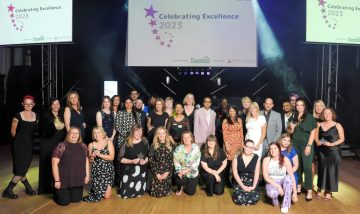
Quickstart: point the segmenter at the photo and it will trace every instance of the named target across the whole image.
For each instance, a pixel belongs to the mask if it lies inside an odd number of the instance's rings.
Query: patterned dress
[[[233,160],[237,152],[238,152],[242,149],[244,137],[243,134],[243,127],[241,119],[240,120],[239,118],[238,123],[230,124],[228,122],[224,122],[222,126],[223,133],[224,145],[226,145],[226,149],[224,149],[226,155],[228,160]],[[226,150],[230,148],[230,153]]]
[[[117,113],[115,121],[115,128],[118,134],[117,144],[116,149],[118,150],[123,143],[124,143],[130,132],[130,129],[137,123],[141,124],[140,123],[139,119],[137,118],[136,113],[134,116],[133,112],[130,112],[130,113],[125,110]]]
[[[237,156],[237,163],[238,173],[240,178],[242,182],[245,186],[252,186],[254,181],[254,175],[256,167],[256,166],[259,156],[255,154],[251,160],[246,167],[245,164],[241,156]],[[244,191],[239,185],[235,185],[234,190],[232,197],[233,200],[235,204],[244,206],[247,205],[253,205],[257,203],[260,199],[260,193],[257,187],[253,190],[249,192]]]
[[[113,111],[109,111],[111,112],[108,114],[103,111],[101,111],[102,121],[102,125],[105,131],[108,138],[111,138],[113,134],[114,126],[115,115]]]
[[[89,195],[83,198],[83,201],[88,202],[95,202],[99,201],[103,198],[108,187],[113,185],[114,177],[114,167],[112,161],[108,161],[103,159],[99,157],[95,157],[94,161],[92,164],[91,173],[92,187],[89,193]],[[107,144],[103,149],[100,150],[100,154],[105,155],[109,155],[109,151],[108,146]]]
[[[150,167],[152,174],[152,182],[150,190],[150,194],[153,196],[157,197],[161,197],[170,195],[172,190],[172,185],[171,181],[172,181],[171,177],[173,168],[173,158],[172,149],[170,150],[163,144],[161,143],[159,147],[156,149],[152,146],[151,146],[149,155],[149,159]],[[160,181],[157,179],[156,174],[162,174],[167,172],[169,172],[169,173],[168,177],[164,180]]]
[[[146,187],[147,181],[147,164],[141,166],[139,162],[138,164],[121,164],[121,176],[120,187],[117,192],[122,198],[133,198],[141,196],[145,194]],[[148,144],[144,141],[142,141],[130,147],[125,144],[122,144],[120,150],[119,157],[120,162],[122,158],[124,158],[132,160],[137,158],[144,159],[148,156],[149,149]]]

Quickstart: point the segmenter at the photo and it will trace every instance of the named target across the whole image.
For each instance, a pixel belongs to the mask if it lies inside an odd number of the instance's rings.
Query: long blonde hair
[[[155,150],[159,148],[161,143],[160,143],[158,135],[159,135],[160,130],[164,130],[166,134],[165,140],[165,144],[166,148],[168,148],[171,152],[172,148],[172,144],[173,144],[170,138],[170,136],[168,130],[163,126],[161,126],[157,128],[154,135],[152,146],[153,146]]]
[[[106,139],[107,137],[107,135],[103,127],[101,126],[94,126],[92,130],[92,138],[95,142],[94,134],[95,130],[99,130],[101,133],[102,135],[103,133],[104,138],[102,139]]]
[[[193,94],[191,93],[187,93],[189,94],[186,94],[183,100],[183,105],[187,105],[187,102],[186,101],[189,96],[191,96],[193,98],[193,102],[192,105],[195,106],[195,102],[196,104],[195,99],[195,98]]]
[[[313,109],[313,117],[316,118],[316,113],[315,108],[316,104],[320,104],[323,108],[323,111],[326,107],[325,103],[321,100],[317,100],[314,102]],[[321,116],[321,111],[320,114]]]
[[[255,108],[257,111],[259,117],[259,115],[260,109],[258,103],[256,102],[252,102],[249,107],[248,114],[247,112],[246,123],[251,117],[250,107],[251,108]]]
[[[125,143],[126,143],[126,146],[131,147],[133,147],[133,144],[135,131],[140,130],[142,131],[142,135],[143,135],[143,130],[141,125],[140,124],[136,124],[130,129],[130,133]],[[142,140],[143,142],[147,144],[147,143],[146,139],[142,136]]]

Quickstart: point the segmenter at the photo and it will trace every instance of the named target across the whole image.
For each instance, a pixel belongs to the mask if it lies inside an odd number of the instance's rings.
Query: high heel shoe
[[[308,191],[306,195],[305,200],[306,202],[310,202],[312,199],[312,192],[310,192]],[[310,196],[310,197],[309,198],[309,196]]]
[[[326,201],[332,200],[332,193],[330,192],[325,192],[324,197]]]

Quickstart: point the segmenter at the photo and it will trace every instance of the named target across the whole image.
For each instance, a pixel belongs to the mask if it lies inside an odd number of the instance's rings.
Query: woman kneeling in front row
[[[232,198],[235,204],[240,205],[253,205],[257,203],[260,199],[260,193],[258,187],[257,189],[257,184],[259,179],[260,167],[260,160],[257,154],[253,153],[255,146],[254,142],[249,139],[245,141],[243,149],[238,156],[233,159],[232,164],[232,168],[234,177],[236,184],[234,187],[234,192]]]
[[[205,143],[204,149],[201,155],[201,163],[202,169],[201,176],[206,185],[206,192],[207,196],[212,196],[214,192],[216,195],[220,195],[224,193],[224,170],[227,164],[227,159],[225,154],[223,150],[219,148],[216,137],[213,135],[209,135],[206,140],[206,145]]]
[[[176,195],[181,195],[182,191],[189,195],[194,195],[196,191],[196,185],[197,187],[199,173],[198,171],[200,160],[201,153],[199,148],[197,144],[195,144],[194,138],[193,134],[189,131],[182,132],[181,141],[182,142],[175,150],[174,155],[174,159],[175,171],[174,176],[175,182],[178,188]]]
[[[266,191],[267,195],[271,198],[274,206],[279,206],[278,195],[283,196],[283,199],[281,207],[281,213],[287,213],[289,208],[290,208],[292,195],[292,189],[294,185],[296,185],[291,163],[289,159],[281,154],[281,148],[279,144],[274,142],[269,145],[269,156],[263,159],[263,176],[266,182],[267,182],[266,187]]]

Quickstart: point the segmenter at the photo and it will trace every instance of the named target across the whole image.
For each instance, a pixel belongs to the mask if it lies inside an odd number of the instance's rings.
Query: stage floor
[[[268,213],[280,213],[280,208],[273,207],[265,196],[264,188],[261,188],[261,200],[254,206],[245,207],[234,205],[231,199],[232,190],[228,188],[225,189],[225,193],[221,196],[207,197],[204,191],[199,186],[195,195],[191,197],[184,194],[180,196],[172,195],[168,197],[157,199],[147,195],[140,198],[132,199],[122,199],[117,196],[114,188],[112,197],[110,199],[101,201],[96,203],[83,203],[71,204],[66,207],[62,207],[55,204],[50,195],[26,196],[22,184],[18,184],[13,191],[18,194],[19,198],[15,200],[0,198],[0,213],[44,213],[48,214],[55,213],[118,213],[125,214],[142,213],[146,214],[153,213],[204,213],[208,214],[215,213]],[[306,202],[304,194],[300,195],[299,202],[291,206],[289,213],[347,213],[360,213],[360,162],[353,159],[343,159],[341,164],[339,192],[333,194],[333,201],[326,201],[322,199],[317,199],[314,192],[312,202]],[[0,180],[1,186],[0,191],[2,192],[8,183],[12,176],[12,165],[10,149],[10,145],[0,146]],[[31,167],[28,173],[28,178],[33,187],[36,188],[38,183],[38,156],[34,155]]]

